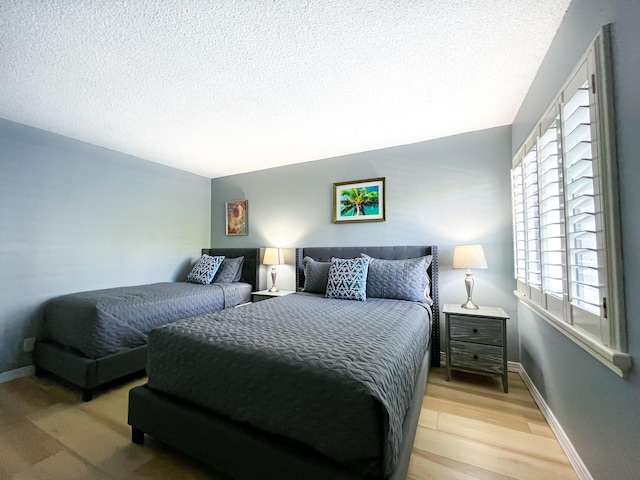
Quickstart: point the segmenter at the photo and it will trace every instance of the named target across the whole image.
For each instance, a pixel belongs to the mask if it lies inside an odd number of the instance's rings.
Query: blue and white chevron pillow
[[[197,262],[189,274],[188,273],[187,281],[192,283],[207,284],[211,283],[217,271],[225,258],[224,256],[211,256],[203,254]]]
[[[336,258],[332,258],[329,270],[326,292],[326,298],[341,299],[346,299],[366,301],[366,282],[369,263],[369,258],[342,259]]]

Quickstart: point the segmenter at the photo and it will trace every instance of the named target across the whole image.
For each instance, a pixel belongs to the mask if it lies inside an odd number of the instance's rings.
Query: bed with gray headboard
[[[439,315],[437,246],[403,246],[399,247],[326,247],[298,249],[296,256],[297,293],[172,323],[152,331],[149,338],[148,384],[130,390],[128,419],[134,443],[144,443],[145,433],[200,460],[234,479],[256,479],[361,480],[375,478],[399,480],[406,476],[430,364],[439,365]]]
[[[45,304],[44,329],[36,343],[34,358],[37,373],[49,372],[82,389],[83,401],[91,400],[95,389],[109,382],[145,369],[147,360],[147,334],[154,327],[180,319],[249,302],[258,284],[259,248],[229,249],[202,249],[202,255],[225,256],[224,263],[219,266],[217,273],[228,272],[232,278],[228,281],[221,278],[219,282],[208,284],[185,282],[169,282],[75,293],[54,298]]]

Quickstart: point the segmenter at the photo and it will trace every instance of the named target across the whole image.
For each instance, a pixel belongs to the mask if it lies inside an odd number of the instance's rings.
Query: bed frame
[[[147,346],[144,345],[96,359],[86,357],[79,352],[50,341],[38,340],[34,353],[34,361],[37,375],[42,375],[44,371],[52,373],[78,387],[82,390],[82,400],[86,402],[91,400],[96,389],[110,382],[135,373],[145,371],[147,359]],[[202,254],[217,255],[223,255],[231,257],[245,256],[241,281],[252,284],[252,291],[256,291],[259,284],[260,248],[216,248],[214,249],[202,249]]]
[[[143,444],[145,433],[205,463],[237,480],[328,480],[372,480],[350,471],[308,447],[233,421],[170,395],[152,390],[145,385],[130,390],[128,421],[132,428],[132,442]],[[429,347],[423,359],[413,395],[411,406],[405,417],[403,425],[403,441],[398,464],[387,480],[405,480],[407,473],[430,365],[440,365],[439,334],[438,263],[436,246],[404,247],[370,247],[338,248],[324,247],[299,249],[296,253],[296,277],[297,289],[303,284],[302,258],[307,254],[318,260],[327,260],[334,256],[344,258],[359,256],[361,252],[376,258],[393,259],[413,258],[430,254],[434,256],[431,267],[431,297],[434,301],[433,310],[432,334]]]

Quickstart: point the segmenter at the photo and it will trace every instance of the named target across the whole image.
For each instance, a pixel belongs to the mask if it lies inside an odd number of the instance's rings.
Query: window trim
[[[578,345],[619,376],[622,377],[632,369],[632,357],[627,353],[613,349],[605,345],[592,337],[582,333],[581,331],[565,321],[554,316],[553,313],[545,309],[533,301],[521,292],[515,290],[514,294],[519,300],[521,304],[527,307]]]
[[[601,152],[603,156],[614,160],[599,163],[599,168],[603,179],[600,184],[604,198],[610,200],[602,205],[602,217],[605,240],[607,247],[604,252],[606,260],[606,274],[609,303],[607,307],[610,315],[618,321],[611,322],[611,337],[612,347],[621,352],[627,351],[627,345],[624,300],[622,249],[620,230],[621,226],[618,187],[618,176],[615,131],[615,118],[613,108],[614,97],[613,92],[613,69],[611,59],[610,25],[606,25],[594,41],[596,68],[596,72],[598,76],[597,107],[597,115],[602,120],[598,124],[598,133],[601,145]]]
[[[604,269],[604,284],[601,290],[607,301],[605,318],[608,318],[608,332],[600,339],[593,337],[547,309],[543,298],[533,298],[534,286],[516,281],[519,287],[513,292],[521,303],[537,314],[574,342],[618,375],[622,377],[632,369],[632,357],[626,352],[627,346],[622,269],[623,265],[620,233],[620,217],[615,139],[615,120],[613,108],[613,83],[611,57],[610,26],[606,24],[597,35],[543,115],[538,121],[514,157],[514,167],[523,161],[532,140],[535,141],[547,119],[548,113],[560,103],[561,96],[590,57],[595,61],[594,67],[595,79],[588,79],[596,85],[594,115],[597,120],[598,161],[599,177],[597,187],[606,201],[600,203],[599,210],[603,225],[604,246],[603,251]]]

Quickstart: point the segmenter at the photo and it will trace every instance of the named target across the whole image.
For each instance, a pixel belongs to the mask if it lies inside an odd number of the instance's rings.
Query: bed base
[[[38,339],[34,353],[34,360],[37,375],[45,371],[52,373],[78,387],[82,390],[82,400],[86,402],[92,400],[95,390],[107,383],[146,369],[147,355],[147,345],[129,349],[110,355],[96,359],[92,359],[56,343]],[[201,253],[212,255],[223,255],[231,257],[244,256],[243,268],[241,281],[252,284],[252,291],[257,290],[259,280],[260,248],[204,248]]]
[[[173,396],[143,386],[133,388],[129,395],[129,413],[128,422],[132,429],[132,442],[142,444],[146,434],[189,455],[238,480],[328,480],[359,480],[372,479],[350,471],[307,446],[259,430],[250,426],[235,422]],[[402,480],[406,479],[430,366],[440,366],[438,271],[437,246],[401,246],[397,247],[325,247],[298,249],[296,253],[296,285],[298,290],[303,283],[302,258],[307,254],[318,260],[328,261],[331,257],[354,258],[363,252],[377,258],[395,259],[412,258],[430,254],[434,256],[431,266],[432,329],[429,346],[424,357],[414,389],[411,406],[406,415],[403,425],[403,439],[398,462],[393,472],[386,480]]]
[[[47,371],[69,382],[82,390],[82,400],[86,402],[92,399],[95,390],[107,383],[131,374],[143,371],[146,367],[148,346],[144,345],[96,359],[87,358],[55,343],[44,341],[37,341],[34,353],[34,359],[37,374]]]
[[[300,480],[368,480],[372,479],[350,471],[308,447],[230,420],[170,395],[153,390],[145,385],[130,390],[128,422],[132,429],[132,442],[142,444],[146,434],[191,456],[236,480]],[[403,441],[398,464],[387,480],[405,480],[408,469],[430,365],[431,353],[429,349],[424,357],[413,394],[412,403],[403,423]]]

